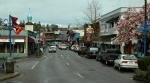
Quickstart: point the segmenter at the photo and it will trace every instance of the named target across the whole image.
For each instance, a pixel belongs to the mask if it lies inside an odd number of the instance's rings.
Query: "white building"
[[[113,41],[111,41],[111,38],[115,37],[118,32],[116,32],[118,31],[113,29],[113,28],[117,23],[119,20],[123,18],[124,11],[128,10],[127,9],[127,7],[121,7],[117,9],[110,12],[106,14],[101,16],[100,25],[101,23],[100,28],[100,32],[101,44],[102,42],[103,46],[101,46],[104,51],[106,48],[111,48],[113,46],[117,47],[121,49],[122,53],[124,53],[124,43],[122,46],[118,45]],[[136,7],[136,9],[138,12],[141,8],[140,7]]]

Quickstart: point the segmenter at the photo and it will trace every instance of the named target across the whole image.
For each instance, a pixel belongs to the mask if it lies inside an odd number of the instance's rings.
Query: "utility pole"
[[[147,36],[147,33],[149,29],[150,31],[150,27],[148,27],[148,23],[147,12],[147,0],[145,0],[145,15],[144,24],[144,28],[142,25],[138,28],[137,29],[137,30],[141,30],[144,31],[144,56],[146,56],[147,52],[146,47],[147,49],[146,45],[147,47],[146,43],[147,45],[147,38],[146,40]]]

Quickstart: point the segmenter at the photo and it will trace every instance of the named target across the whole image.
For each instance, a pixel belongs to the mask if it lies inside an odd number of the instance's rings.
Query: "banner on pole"
[[[16,17],[11,16],[10,19],[11,17],[12,23],[12,27],[14,31],[17,35],[22,31],[22,27],[17,24],[16,22],[18,18]]]

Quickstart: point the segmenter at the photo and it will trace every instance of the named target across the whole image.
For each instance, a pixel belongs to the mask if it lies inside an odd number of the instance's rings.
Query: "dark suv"
[[[87,58],[92,57],[96,57],[98,55],[99,51],[97,47],[89,47],[87,50],[85,57]]]

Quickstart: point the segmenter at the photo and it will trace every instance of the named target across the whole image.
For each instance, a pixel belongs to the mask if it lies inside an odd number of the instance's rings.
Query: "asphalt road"
[[[56,53],[48,53],[48,50],[45,52],[42,58],[34,58],[15,64],[15,70],[21,72],[21,74],[20,76],[7,80],[1,82],[4,83],[144,83],[142,82],[131,79],[134,73],[133,71],[126,70],[122,72],[119,71],[114,69],[112,66],[107,66],[98,62],[94,59],[86,59],[88,58],[78,56],[78,54],[69,50],[60,50],[58,48]]]

